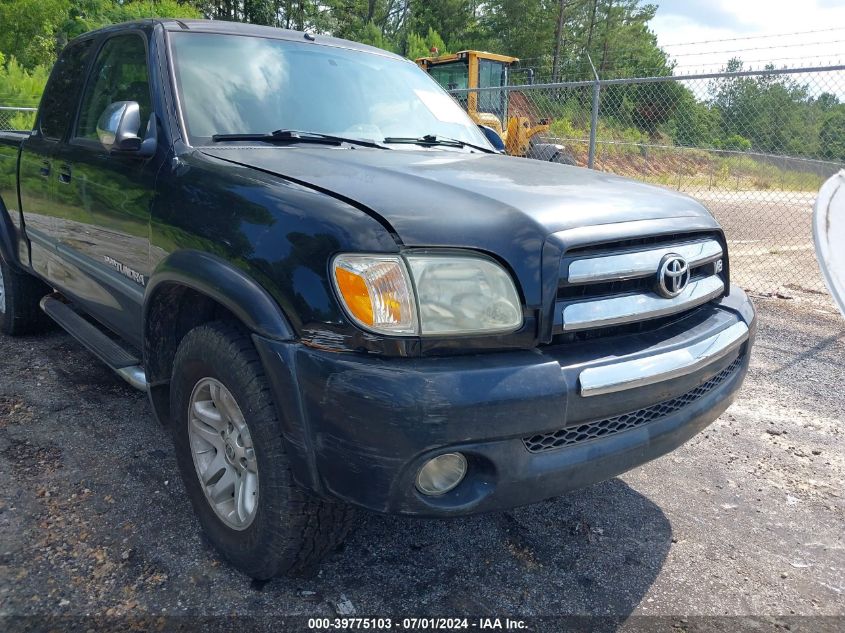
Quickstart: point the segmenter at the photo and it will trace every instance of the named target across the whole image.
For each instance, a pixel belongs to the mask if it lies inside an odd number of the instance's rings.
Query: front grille
[[[529,452],[537,453],[554,450],[639,427],[658,420],[676,412],[693,403],[710,392],[731,377],[741,366],[743,358],[741,354],[731,364],[704,383],[686,393],[671,399],[636,411],[559,430],[554,432],[534,435],[523,439],[524,444]]]
[[[707,316],[698,311],[693,314],[684,313],[671,315],[664,317],[599,328],[581,330],[556,334],[551,340],[551,345],[558,345],[576,342],[581,342],[608,338],[616,336],[627,336],[651,332],[663,327],[668,326],[683,320],[688,320],[689,327],[706,320]]]
[[[687,312],[724,294],[727,279],[724,247],[720,235],[712,233],[695,233],[646,238],[582,247],[568,251],[561,259],[552,335],[603,329],[658,319]],[[658,271],[668,254],[680,255],[688,262],[690,274],[687,286],[675,297],[664,297],[657,291]]]
[[[568,285],[559,287],[557,295],[558,300],[584,299],[588,298],[635,293],[647,293],[653,290],[655,284],[652,276],[648,277],[588,284]],[[691,275],[691,281],[701,280],[716,273],[712,262],[703,265],[690,267]]]

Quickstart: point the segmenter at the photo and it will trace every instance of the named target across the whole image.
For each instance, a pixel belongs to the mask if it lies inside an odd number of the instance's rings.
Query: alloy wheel
[[[196,473],[207,500],[216,514],[227,526],[236,530],[244,530],[253,522],[258,507],[259,479],[256,456],[250,432],[241,410],[231,392],[219,381],[213,378],[203,378],[195,385],[189,401],[188,432],[191,451]]]

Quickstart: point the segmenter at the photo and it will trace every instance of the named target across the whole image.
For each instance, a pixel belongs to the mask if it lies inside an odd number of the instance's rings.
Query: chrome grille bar
[[[557,305],[563,331],[573,331],[622,324],[670,315],[690,309],[711,300],[724,293],[724,282],[720,276],[714,275],[701,279],[691,281],[684,291],[676,297],[668,299],[651,292],[612,296],[593,300],[570,303],[560,302]]]
[[[624,280],[653,276],[658,268],[661,260],[667,253],[674,253],[683,256],[692,268],[718,260],[724,255],[721,245],[717,240],[710,239],[705,241],[667,246],[662,246],[649,250],[612,255],[588,257],[571,261],[564,277],[570,284],[582,284]]]

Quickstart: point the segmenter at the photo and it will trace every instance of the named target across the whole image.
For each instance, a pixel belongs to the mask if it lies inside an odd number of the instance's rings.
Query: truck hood
[[[576,227],[649,219],[711,216],[702,205],[685,195],[597,171],[534,160],[487,154],[439,150],[423,151],[293,147],[245,148],[228,146],[217,148],[202,148],[204,153],[321,189],[354,201],[382,217],[407,245],[465,245],[478,247],[479,231],[488,230],[512,239],[528,231],[548,234]]]
[[[541,161],[465,151],[401,149],[394,150],[318,147],[253,147],[228,145],[201,149],[204,154],[262,171],[330,193],[367,209],[391,226],[400,241],[407,246],[438,246],[465,247],[489,251],[509,261],[513,268],[526,268],[526,257],[536,262],[548,235],[568,229],[632,221],[689,218],[689,227],[718,227],[710,214],[701,204],[682,194],[600,172]]]

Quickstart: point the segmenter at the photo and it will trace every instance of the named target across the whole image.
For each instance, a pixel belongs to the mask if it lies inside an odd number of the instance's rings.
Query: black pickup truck
[[[0,134],[0,329],[9,336],[33,332],[54,320],[137,389],[147,390],[154,415],[172,435],[187,493],[207,535],[227,560],[256,579],[303,570],[343,538],[355,509],[439,518],[491,511],[539,501],[612,476],[673,450],[713,421],[731,403],[746,374],[756,322],[752,304],[741,289],[730,285],[725,235],[707,209],[684,195],[585,169],[500,155],[449,95],[411,62],[374,48],[319,35],[222,22],[147,20],[102,29],[70,41],[53,69],[32,132]]]

